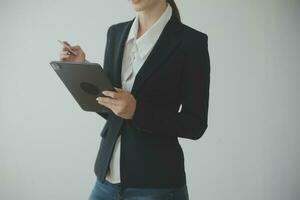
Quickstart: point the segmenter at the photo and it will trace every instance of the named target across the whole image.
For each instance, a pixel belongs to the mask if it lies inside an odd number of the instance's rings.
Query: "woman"
[[[107,107],[113,112],[109,113],[97,113],[107,120],[101,134],[102,138],[100,147],[95,164],[96,182],[89,199],[96,200],[124,199],[129,200],[139,199],[144,200],[153,200],[172,199],[185,200],[189,199],[186,181],[183,153],[177,137],[187,138],[194,140],[199,139],[204,133],[207,128],[207,122],[210,78],[210,64],[207,43],[207,35],[181,23],[178,10],[173,0],[129,0],[137,13],[135,19],[110,26],[107,32],[107,40],[103,68],[115,87],[117,91],[104,91],[102,96],[97,98],[98,103]],[[85,62],[85,54],[79,46],[71,46],[77,55],[73,55],[65,47],[60,53],[60,59],[64,61]]]

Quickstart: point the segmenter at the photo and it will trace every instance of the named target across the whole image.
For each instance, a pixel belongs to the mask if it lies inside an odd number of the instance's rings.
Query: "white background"
[[[177,0],[183,23],[208,34],[211,63],[211,82],[208,129],[198,141],[180,139],[184,152],[189,194],[191,200],[203,199],[208,200],[300,200],[299,186],[300,182],[300,159],[299,90],[300,22],[300,2],[296,0],[254,0],[250,1],[234,0],[221,1],[217,0]],[[87,199],[96,179],[93,171],[94,163],[101,139],[99,135],[105,120],[95,113],[83,112],[60,81],[48,63],[52,60],[57,60],[60,46],[56,39],[67,40],[72,44],[79,44],[85,50],[88,60],[103,64],[103,60],[107,29],[111,24],[131,20],[136,13],[127,1],[104,1],[98,0],[82,1],[54,0],[50,1],[36,0],[0,0],[0,200],[63,200],[67,199],[78,200]]]

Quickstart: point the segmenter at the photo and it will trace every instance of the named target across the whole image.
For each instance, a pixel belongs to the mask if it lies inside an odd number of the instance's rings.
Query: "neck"
[[[137,37],[139,37],[151,27],[151,25],[155,23],[155,21],[159,19],[159,18],[163,13],[167,7],[167,2],[165,1],[157,1],[159,2],[153,5],[153,6],[142,11],[139,11],[138,14],[139,24],[138,33]]]

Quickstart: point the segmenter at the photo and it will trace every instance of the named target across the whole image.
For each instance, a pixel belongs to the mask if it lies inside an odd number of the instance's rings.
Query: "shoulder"
[[[126,26],[127,25],[133,20],[128,20],[126,21],[120,22],[113,24],[109,26],[108,31],[109,33],[113,33],[122,31]]]
[[[192,27],[185,24],[182,24],[182,33],[181,35],[183,42],[189,44],[189,45],[196,44],[196,45],[200,43],[206,43],[208,39],[208,37],[207,33],[205,33]]]
[[[198,53],[206,49],[207,49],[208,43],[208,34],[201,31],[191,27],[187,25],[182,23],[182,29],[180,35],[180,36],[182,43],[181,42],[182,51],[186,54],[193,54]]]

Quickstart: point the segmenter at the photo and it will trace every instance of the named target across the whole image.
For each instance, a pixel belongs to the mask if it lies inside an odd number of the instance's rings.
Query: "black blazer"
[[[207,128],[210,75],[210,65],[207,41],[207,35],[180,22],[173,14],[147,59],[136,76],[131,92],[137,102],[133,119],[128,120],[119,117],[112,112],[98,114],[107,120],[105,125],[100,134],[102,138],[98,154],[95,163],[94,170],[98,179],[104,182],[117,137],[121,134],[121,188],[138,187],[142,188],[149,187],[162,188],[184,186],[186,182],[183,151],[178,141],[178,137],[196,140],[202,136]],[[124,47],[130,28],[134,19],[113,25],[108,28],[103,68],[115,87],[122,88],[121,81],[121,70]],[[181,112],[178,112],[181,104],[182,104]]]

